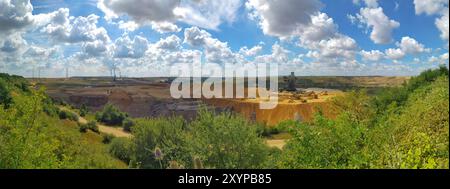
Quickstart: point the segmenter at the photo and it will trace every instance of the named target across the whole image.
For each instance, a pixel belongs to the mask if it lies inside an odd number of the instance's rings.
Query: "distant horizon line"
[[[417,76],[419,75],[295,75],[295,77],[412,77]],[[131,79],[142,78],[187,78],[189,77],[184,77],[164,76],[138,76],[134,77],[116,77],[116,79],[125,78]],[[72,77],[68,77],[68,79],[78,78],[114,78],[110,76],[70,76]],[[21,76],[27,79],[67,79],[66,77],[29,77]],[[201,78],[220,78],[218,77],[212,77],[205,76]],[[291,75],[289,75],[280,75],[277,77],[287,77]],[[252,77],[243,77],[246,78],[256,78],[256,76]],[[243,78],[241,77],[233,77],[236,78]],[[221,77],[224,78],[229,78],[227,77]],[[269,77],[271,76],[266,76]]]

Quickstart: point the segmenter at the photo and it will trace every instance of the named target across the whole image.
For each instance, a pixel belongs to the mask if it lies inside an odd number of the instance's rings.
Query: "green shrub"
[[[140,167],[150,169],[159,169],[162,167],[168,167],[171,161],[176,161],[181,164],[187,166],[186,162],[191,163],[191,158],[188,147],[186,143],[185,134],[187,131],[185,127],[185,120],[178,117],[172,118],[141,119],[136,120],[136,124],[133,128],[133,142],[135,146],[135,150],[133,157],[134,162],[140,162]],[[154,151],[158,147],[163,155],[163,159],[156,159]]]
[[[430,84],[419,87],[410,95],[404,106],[398,108],[398,110],[387,115],[386,120],[378,129],[376,137],[373,141],[380,140],[388,141],[380,145],[379,154],[378,152],[375,157],[377,163],[377,167],[392,168],[443,169],[448,169],[449,163],[449,88],[448,76],[443,75]],[[386,135],[391,137],[386,139]]]
[[[205,107],[198,111],[198,117],[194,121],[187,125],[183,119],[177,118],[138,119],[133,129],[133,140],[135,148],[132,158],[133,162],[140,162],[140,168],[146,168],[157,169],[169,167],[175,162],[181,167],[190,168],[196,168],[192,161],[194,157],[201,161],[204,168],[227,168],[231,169],[242,168],[262,168],[269,152],[269,148],[265,146],[264,142],[257,130],[257,126],[247,121],[243,118],[229,113],[218,114],[208,111]],[[158,154],[162,153],[162,158],[155,157],[155,149],[159,149]]]
[[[407,90],[411,92],[414,91],[414,90],[424,86],[430,84],[435,81],[440,77],[444,77],[448,78],[449,76],[449,72],[448,68],[444,65],[443,65],[438,69],[431,69],[424,71],[418,76],[411,78],[411,79],[407,84],[405,87]]]
[[[364,163],[367,163],[364,153],[366,131],[363,125],[353,120],[353,116],[347,113],[343,113],[335,120],[330,120],[319,114],[316,115],[314,121],[310,123],[303,123],[292,121],[281,123],[284,127],[288,128],[292,137],[284,147],[283,152],[279,160],[279,168],[301,169],[320,168],[367,168]]]
[[[0,80],[2,80],[6,85],[9,90],[13,91],[13,90],[21,94],[27,94],[31,91],[30,90],[28,86],[29,85],[27,80],[23,77],[21,76],[11,75],[3,73],[0,73]]]
[[[108,153],[105,145],[89,139],[70,126],[73,124],[62,121],[56,117],[48,116],[43,110],[44,99],[46,96],[43,90],[38,90],[30,89],[29,94],[17,93],[14,97],[14,104],[8,109],[0,108],[0,169],[72,169],[76,168],[80,169],[97,168],[125,168],[126,166],[121,162],[114,158]]]
[[[264,124],[257,124],[257,133],[261,136],[265,137],[269,137],[273,135],[280,134],[281,132],[285,132],[282,129],[277,126],[268,126]]]
[[[3,105],[4,108],[9,108],[13,101],[12,96],[11,98],[10,90],[9,90],[5,81],[2,81],[4,80],[0,78],[0,105]]]
[[[69,112],[63,110],[59,111],[59,115],[58,113],[60,119],[67,119],[68,117],[68,113]]]
[[[230,169],[242,169],[261,168],[267,157],[269,148],[265,144],[264,140],[260,137],[257,131],[257,126],[249,122],[242,117],[229,113],[216,114],[210,111],[205,108],[201,108],[196,119],[189,124],[186,143],[190,150],[191,157],[197,157],[202,161],[205,168]]]
[[[127,138],[114,138],[109,145],[109,152],[115,157],[127,163],[129,163],[131,159],[132,149],[133,149],[133,145],[131,140]]]
[[[449,71],[446,66],[442,66],[437,69],[430,69],[423,72],[418,76],[412,78],[406,83],[405,83],[403,87],[389,88],[382,90],[377,95],[371,102],[376,110],[378,114],[384,113],[388,106],[394,105],[397,106],[401,106],[405,104],[408,99],[410,94],[414,92],[418,88],[429,85],[440,77],[444,77],[449,78]]]
[[[131,132],[132,131],[132,127],[135,126],[135,122],[131,119],[130,118],[126,118],[123,122],[123,130],[127,132]]]
[[[442,67],[436,70],[428,70],[416,77],[402,87],[384,90],[375,96],[371,97],[360,91],[351,92],[334,100],[332,105],[338,114],[337,118],[332,120],[318,114],[311,123],[300,123],[291,121],[280,123],[280,127],[288,129],[292,137],[287,143],[277,160],[275,155],[269,158],[268,164],[276,164],[278,168],[409,168],[416,168],[420,169],[439,168],[449,169],[449,88],[448,69]]]
[[[85,117],[89,112],[89,111],[86,105],[84,103],[80,108],[79,110],[80,114],[78,114],[82,117]]]
[[[80,132],[84,133],[88,131],[86,130],[90,130],[96,133],[99,133],[99,130],[96,122],[95,121],[91,121],[86,124],[79,124],[79,126]]]
[[[89,129],[94,132],[99,133],[99,129],[96,122],[95,121],[91,121],[87,124]]]
[[[129,116],[127,114],[122,112],[117,108],[111,104],[107,104],[103,109],[102,111],[96,113],[96,117],[95,115],[97,121],[104,123],[108,125],[122,125],[124,120]]]
[[[105,144],[107,144],[111,143],[111,141],[116,137],[114,135],[110,134],[103,134],[102,137],[103,135],[103,140],[101,141]]]
[[[45,98],[43,101],[43,111],[48,115],[52,117],[58,117],[59,115],[59,111],[58,107],[54,105],[54,103],[51,98]]]
[[[59,118],[62,119],[67,119],[73,121],[78,121],[79,118],[77,117],[79,116],[74,113],[69,111],[64,110],[60,110],[59,113]]]
[[[79,124],[79,131],[82,133],[86,133],[89,128],[87,125],[88,124]]]

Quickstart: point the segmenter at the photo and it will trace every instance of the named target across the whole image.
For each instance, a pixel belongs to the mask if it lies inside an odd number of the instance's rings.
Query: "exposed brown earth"
[[[181,116],[188,120],[195,118],[198,108],[205,103],[211,108],[217,111],[234,111],[249,119],[272,126],[282,121],[295,119],[303,121],[310,121],[319,109],[328,117],[334,117],[329,107],[329,100],[335,96],[343,93],[338,90],[321,89],[329,87],[342,90],[351,89],[355,87],[373,89],[381,87],[390,87],[400,85],[409,79],[408,77],[298,77],[296,87],[311,88],[316,93],[291,93],[285,92],[279,93],[279,105],[273,110],[260,110],[259,105],[259,99],[172,99],[170,92],[170,85],[165,78],[127,79],[113,82],[108,78],[82,78],[60,79],[41,79],[38,83],[46,87],[48,93],[52,98],[62,100],[78,108],[84,104],[92,111],[97,111],[101,109],[108,103],[114,104],[122,111],[126,112],[133,117],[165,117],[174,115]],[[125,132],[120,128],[110,127],[98,124],[100,132],[110,134],[119,137],[133,137],[130,133]],[[268,146],[282,149],[287,140],[274,138],[265,140]],[[79,123],[88,123],[85,118],[80,117]],[[282,81],[279,87],[283,87]]]
[[[40,79],[39,84],[46,86],[48,94],[53,98],[63,100],[76,107],[79,107],[84,104],[92,111],[99,111],[105,104],[110,103],[118,106],[120,110],[126,112],[133,117],[153,117],[179,115],[189,120],[194,118],[200,105],[204,103],[215,107],[217,111],[231,110],[240,113],[249,119],[252,114],[256,114],[256,121],[270,125],[274,125],[284,120],[293,119],[295,114],[299,114],[300,119],[304,121],[310,121],[319,107],[325,115],[329,117],[333,116],[329,111],[327,100],[339,92],[330,90],[328,95],[318,95],[318,98],[301,98],[305,100],[296,99],[292,100],[292,94],[279,93],[280,97],[279,105],[273,110],[259,110],[258,99],[215,99],[211,100],[199,99],[172,99],[170,92],[170,84],[163,78],[146,78],[121,80],[113,82],[108,78],[71,78],[69,79]],[[403,77],[299,77],[297,85],[302,88],[302,82],[309,81],[319,86],[324,85],[328,82],[338,87],[337,88],[348,86],[374,87],[385,86],[398,86],[409,78]]]
[[[158,117],[162,116],[166,117],[175,115],[180,116],[188,120],[193,119],[196,115],[198,109],[203,102],[201,100],[189,99],[171,99],[169,88],[169,84],[163,83],[156,83],[149,81],[129,80],[131,81],[121,81],[111,84],[99,80],[99,84],[91,80],[82,82],[78,80],[73,81],[71,80],[67,81],[54,79],[49,79],[42,82],[48,89],[47,92],[52,98],[64,101],[78,108],[84,104],[92,111],[99,111],[108,103],[115,105],[122,111],[126,112],[132,117]],[[219,107],[216,111],[222,111]]]
[[[328,107],[330,103],[324,102],[298,103],[294,103],[290,104],[284,103],[278,104],[276,108],[272,109],[264,110],[259,108],[259,104],[254,102],[250,102],[238,100],[216,99],[214,100],[209,100],[208,103],[218,107],[225,107],[229,108],[234,111],[240,113],[245,117],[252,120],[251,116],[255,115],[256,121],[260,123],[264,123],[270,126],[274,126],[282,121],[295,119],[296,112],[300,117],[301,121],[310,121],[313,117],[315,112],[319,111],[320,108],[326,117],[334,117],[334,115],[330,112]]]

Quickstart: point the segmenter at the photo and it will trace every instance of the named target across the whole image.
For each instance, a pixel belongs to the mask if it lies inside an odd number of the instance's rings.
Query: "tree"
[[[384,125],[390,129],[384,129],[379,132],[389,137],[381,148],[378,158],[379,164],[389,168],[432,168],[430,169],[443,168],[448,169],[449,163],[449,88],[448,77],[443,76],[438,78],[429,85],[423,85],[417,88],[409,97],[404,106],[399,107],[397,111],[388,115]]]
[[[287,129],[292,136],[279,157],[279,161],[274,161],[279,168],[448,168],[449,158],[449,85],[448,70],[442,67],[435,70],[429,70],[412,79],[402,87],[384,90],[375,96],[371,97],[362,92],[350,92],[343,96],[334,99],[332,105],[338,114],[336,119],[328,119],[319,114],[309,123],[302,123],[291,121],[281,123],[278,127]]]
[[[85,117],[89,112],[89,110],[85,104],[82,104],[79,111],[81,113],[79,114],[81,117]]]
[[[68,168],[125,168],[124,164],[110,155],[106,150],[104,144],[96,142],[94,134],[88,137],[79,133],[76,127],[76,123],[72,121],[60,120],[54,109],[55,105],[45,93],[43,87],[37,90],[32,88],[27,89],[28,83],[23,77],[6,75],[0,73],[0,82],[7,81],[3,83],[0,83],[0,87],[7,86],[6,88],[10,91],[13,103],[11,103],[8,109],[0,108],[0,169],[45,169]],[[66,111],[65,118],[68,115]]]
[[[288,121],[280,124],[280,127],[286,128],[292,136],[284,148],[278,164],[279,168],[303,169],[314,168],[362,168],[366,167],[365,162],[364,148],[365,140],[364,136],[367,131],[363,125],[355,121],[349,113],[343,113],[335,120],[328,119],[317,113],[312,123],[303,123],[292,121]]]
[[[267,158],[269,151],[259,133],[256,125],[250,123],[243,118],[229,113],[216,114],[203,107],[198,113],[198,117],[188,125],[182,118],[172,117],[174,118],[140,119],[136,120],[136,124],[133,128],[133,141],[135,148],[133,154],[132,161],[138,163],[141,168],[148,168],[155,169],[171,167],[171,165],[176,164],[182,167],[191,168],[195,167],[193,159],[202,162],[202,168],[221,168],[226,169],[249,168],[262,168]]]
[[[204,107],[199,110],[197,118],[189,126],[189,130],[187,142],[192,157],[198,157],[203,163],[204,167],[208,168],[229,169],[238,169],[261,168],[268,155],[268,147],[266,147],[262,138],[260,138],[257,130],[257,126],[249,122],[243,118],[230,113],[215,114],[214,112],[209,111]]]
[[[4,108],[9,108],[13,101],[12,97],[11,96],[10,91],[7,86],[6,82],[4,81],[0,78],[0,105],[3,105]]]
[[[117,125],[121,126],[123,123],[123,122],[128,116],[127,114],[122,112],[116,107],[111,104],[107,104],[103,109],[101,112],[97,112],[96,116],[95,116],[97,121],[104,123],[108,125]]]

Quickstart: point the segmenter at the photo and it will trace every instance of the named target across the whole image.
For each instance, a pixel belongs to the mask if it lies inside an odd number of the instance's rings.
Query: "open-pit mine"
[[[370,90],[376,88],[378,82],[384,88],[387,82],[393,86],[401,84],[409,78],[391,77],[335,77],[335,79],[321,77],[313,78],[309,77],[301,78],[292,75],[280,79],[278,95],[278,105],[273,109],[263,110],[259,108],[260,98],[231,99],[172,99],[170,92],[170,78],[121,78],[114,81],[110,78],[80,77],[74,77],[66,79],[32,79],[32,82],[45,86],[48,93],[53,99],[63,101],[75,107],[87,106],[92,111],[98,111],[105,105],[109,103],[116,106],[133,117],[156,117],[178,115],[190,120],[196,116],[198,108],[204,105],[217,111],[230,111],[238,113],[251,120],[271,126],[285,120],[293,120],[308,121],[312,119],[315,112],[319,110],[323,112],[325,116],[330,117],[334,116],[329,109],[329,100],[347,90],[357,87],[365,87]],[[329,88],[313,88],[317,86],[322,87],[321,81],[331,80],[336,83]]]

